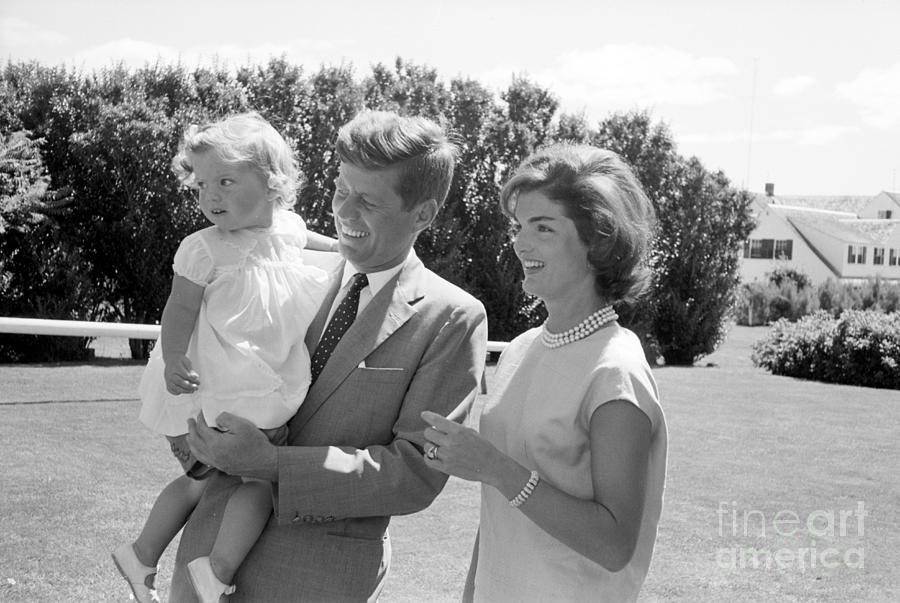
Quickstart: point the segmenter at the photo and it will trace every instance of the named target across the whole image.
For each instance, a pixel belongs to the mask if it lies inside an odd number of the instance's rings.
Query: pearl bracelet
[[[540,477],[537,471],[532,471],[529,479],[519,494],[509,501],[510,506],[517,508],[525,502],[533,492],[535,488],[540,480]]]

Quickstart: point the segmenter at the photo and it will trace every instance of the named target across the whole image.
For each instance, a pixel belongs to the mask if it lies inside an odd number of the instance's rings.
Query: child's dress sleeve
[[[173,269],[174,273],[185,278],[202,287],[206,287],[212,279],[214,268],[214,264],[210,250],[200,231],[188,236],[181,243],[175,254],[173,262]]]
[[[294,239],[292,243],[301,249],[307,248],[308,240],[308,232],[306,224],[302,217],[294,211],[286,211],[279,216],[283,219],[283,226],[281,230],[289,235]]]

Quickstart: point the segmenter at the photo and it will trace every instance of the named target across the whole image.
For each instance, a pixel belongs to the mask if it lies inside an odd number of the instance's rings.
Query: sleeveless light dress
[[[482,486],[478,564],[476,569],[474,601],[496,603],[611,601],[617,602],[634,601],[649,569],[662,507],[666,472],[667,428],[656,385],[637,336],[614,322],[583,339],[551,350],[541,342],[541,328],[532,329],[515,338],[502,354],[496,370],[494,387],[483,409],[480,424],[481,436],[528,468],[539,471],[542,480],[584,501],[595,498],[591,473],[590,421],[596,409],[609,401],[622,400],[633,404],[651,420],[651,436],[643,516],[637,546],[632,560],[619,572],[610,572],[549,535],[491,486]]]

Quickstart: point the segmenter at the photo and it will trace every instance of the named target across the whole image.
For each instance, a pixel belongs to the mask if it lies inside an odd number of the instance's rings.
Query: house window
[[[866,264],[866,246],[852,246],[852,245],[848,247],[848,253],[847,264]]]
[[[792,240],[758,239],[750,239],[744,243],[743,258],[762,259],[792,259]]]
[[[775,259],[792,260],[792,240],[788,239],[789,240],[775,240]]]
[[[749,257],[755,259],[770,259],[774,257],[774,239],[751,239],[750,242]]]
[[[879,248],[875,247],[877,248],[873,248],[873,265],[884,265],[884,248]]]
[[[892,210],[880,210],[877,212],[879,220],[880,219],[891,219],[892,215]]]
[[[897,250],[892,248],[889,252],[889,266],[893,266],[897,265]]]

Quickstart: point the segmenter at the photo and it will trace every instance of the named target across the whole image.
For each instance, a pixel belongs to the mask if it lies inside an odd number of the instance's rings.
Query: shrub
[[[752,358],[755,365],[766,369],[775,374],[836,383],[893,389],[900,389],[900,314],[853,310],[844,312],[838,319],[826,311],[818,311],[795,322],[782,319],[775,322],[768,337],[754,344]]]
[[[796,320],[818,310],[826,311],[834,318],[849,310],[871,310],[886,313],[897,312],[900,308],[900,285],[885,283],[879,279],[871,279],[862,283],[843,283],[829,279],[817,286],[803,285],[804,275],[792,270],[778,272],[776,268],[770,275],[768,284],[755,281],[741,285],[735,305],[736,322],[740,325],[749,326],[772,323],[782,318]]]
[[[37,143],[28,138],[27,132],[20,131],[0,137],[0,316],[81,320],[93,318],[90,297],[92,284],[71,267],[79,262],[77,251],[67,246],[59,237],[59,228],[53,216],[64,212],[65,191],[51,192]],[[87,338],[0,334],[0,362],[29,362],[71,360],[82,360],[90,356]]]
[[[887,313],[896,312],[900,307],[900,285],[885,283],[879,278],[874,278],[861,283],[839,283],[829,279],[817,287],[817,293],[820,308],[829,311],[834,316],[839,316],[843,312],[849,310],[865,310],[870,309]]]
[[[879,307],[886,313],[891,313],[900,312],[900,285],[894,285],[885,288],[882,292],[879,302]]]
[[[817,291],[817,295],[819,302],[819,306],[822,310],[829,311],[836,315],[839,315],[843,304],[842,299],[844,295],[844,289],[841,284],[829,278],[823,283],[818,286]]]
[[[779,286],[786,282],[792,282],[799,291],[808,288],[813,284],[810,277],[796,267],[789,265],[779,265],[767,275],[770,283]]]
[[[819,300],[815,292],[810,287],[799,287],[793,279],[782,279],[780,284],[753,282],[742,285],[739,291],[735,309],[737,325],[751,326],[771,323],[783,318],[794,321],[819,309]]]

